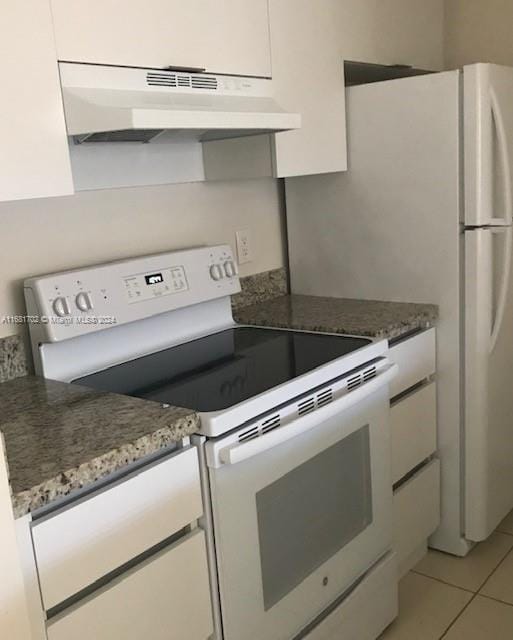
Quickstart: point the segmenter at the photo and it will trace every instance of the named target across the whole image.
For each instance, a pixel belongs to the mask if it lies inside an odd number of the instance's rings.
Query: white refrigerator
[[[346,173],[286,180],[287,216],[292,293],[431,303],[440,305],[437,345],[438,389],[438,440],[442,467],[441,524],[430,545],[457,555],[465,555],[473,542],[486,539],[513,506],[513,293],[512,260],[513,69],[480,63],[458,70],[351,87],[347,91],[347,121],[349,169]]]

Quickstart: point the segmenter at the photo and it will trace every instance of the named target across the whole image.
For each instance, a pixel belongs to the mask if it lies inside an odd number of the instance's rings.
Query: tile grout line
[[[513,607],[513,603],[509,602],[490,596],[479,593],[476,594],[476,595],[496,602],[510,607]]]
[[[499,562],[479,587],[477,592],[470,592],[473,593],[471,598],[449,625],[445,631],[440,637],[439,640],[446,638],[448,633],[458,620],[464,613],[475,599],[479,596],[487,598],[488,597],[480,594],[480,591],[495,572],[499,568],[509,555],[513,553],[513,547],[501,558]],[[492,598],[488,598],[502,604],[508,605],[508,603]],[[469,591],[460,587],[446,583],[444,583],[467,592]]]
[[[459,618],[460,618],[470,605],[476,598],[478,594],[474,593],[468,602],[456,616],[448,626],[444,632],[440,637],[439,640],[443,640],[447,635],[450,630],[455,624]]]
[[[500,559],[493,569],[479,585],[476,591],[474,591],[471,589],[463,587],[429,575],[420,572],[419,570],[411,569],[412,572],[422,576],[436,580],[441,583],[461,590],[475,594],[479,594],[480,591],[484,586],[489,579],[502,564],[510,554],[513,554],[513,547],[511,547]],[[512,538],[511,534],[505,534]],[[444,553],[443,551],[438,553]],[[456,557],[455,555],[450,557]]]
[[[477,597],[482,597],[489,600],[502,604],[506,606],[513,607],[513,604],[487,596],[478,593],[474,593],[469,601],[457,615],[452,621],[439,639],[439,640],[443,640],[447,635],[450,630],[461,616],[463,615],[466,610]]]
[[[502,558],[500,561],[493,570],[487,577],[484,581],[480,586],[477,592],[475,592],[479,594],[481,590],[492,576],[499,568],[502,565],[509,555],[513,554],[513,546]]]
[[[411,572],[424,578],[433,580],[438,583],[451,588],[459,590],[470,595],[471,596],[467,603],[463,607],[456,615],[439,638],[439,640],[443,640],[448,632],[458,619],[464,612],[474,599],[477,597],[478,593],[444,581],[438,578],[433,578],[432,576],[428,576],[412,569]]]
[[[439,583],[462,591],[466,593],[469,593],[475,596],[478,592],[473,591],[470,589],[462,587],[458,585],[455,585],[444,580],[440,578],[434,577],[420,572],[413,569],[409,570],[415,574],[435,581]]]

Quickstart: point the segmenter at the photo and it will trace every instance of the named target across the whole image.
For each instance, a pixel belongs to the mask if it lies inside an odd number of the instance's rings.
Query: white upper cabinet
[[[270,0],[270,20],[273,66],[273,82],[276,99],[285,110],[301,113],[302,125],[300,130],[281,133],[275,136],[274,164],[276,177],[286,177],[344,171],[347,167],[344,70],[342,51],[342,21],[340,0]]]
[[[208,142],[203,145],[206,180],[242,179],[269,176],[281,178],[346,171],[347,164],[344,64],[342,51],[344,18],[339,0],[270,0],[269,4],[274,96],[283,109],[301,114],[301,129],[269,136]]]
[[[0,66],[2,81],[2,102],[0,110],[0,201],[71,194],[73,189],[68,147],[49,3],[44,0],[25,0],[21,2],[3,2],[0,23]]]
[[[127,0],[123,3],[119,0],[52,0],[56,40],[59,60],[114,65],[161,68],[169,66],[203,68],[212,73],[271,77],[271,62],[268,5],[268,0]]]

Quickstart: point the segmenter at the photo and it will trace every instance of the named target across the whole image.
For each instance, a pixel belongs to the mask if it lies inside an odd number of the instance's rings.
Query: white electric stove
[[[24,286],[36,372],[49,378],[81,384],[96,389],[135,396],[165,405],[184,406],[198,411],[202,427],[194,440],[200,456],[205,507],[204,523],[208,540],[216,640],[330,640],[338,637],[373,640],[397,614],[395,557],[391,550],[391,492],[388,417],[388,384],[396,369],[387,359],[388,343],[362,338],[235,325],[229,297],[241,290],[236,266],[229,246],[212,246],[149,256],[29,279]]]

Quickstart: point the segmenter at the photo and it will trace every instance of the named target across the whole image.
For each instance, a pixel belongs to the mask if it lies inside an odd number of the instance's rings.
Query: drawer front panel
[[[392,480],[394,484],[427,458],[436,452],[437,444],[436,383],[432,382],[402,399],[391,407],[391,435],[392,457]]]
[[[426,539],[433,533],[438,526],[440,521],[440,460],[433,460],[403,485],[394,493],[393,504],[394,526],[394,541],[395,549],[398,555],[398,562],[402,575],[404,572],[404,563],[415,551],[420,545],[425,544]]]
[[[44,606],[50,609],[173,534],[198,518],[202,513],[202,507],[197,452],[195,448],[189,448],[124,480],[119,484],[93,495],[34,525],[32,532]]]
[[[398,609],[397,594],[397,570],[396,557],[395,553],[390,553],[377,564],[369,574],[339,606],[305,637],[306,640],[375,640],[384,629],[396,617]],[[373,603],[373,615],[368,615],[369,601]]]
[[[142,640],[206,640],[213,631],[204,532],[198,529],[186,539],[166,550],[119,578],[108,587],[79,604],[70,612],[62,615],[48,624],[48,640]]]
[[[423,332],[390,347],[390,359],[399,366],[399,372],[395,379],[391,382],[390,389],[390,393],[392,398],[403,392],[428,377],[434,374],[436,370],[436,331],[434,328]]]

